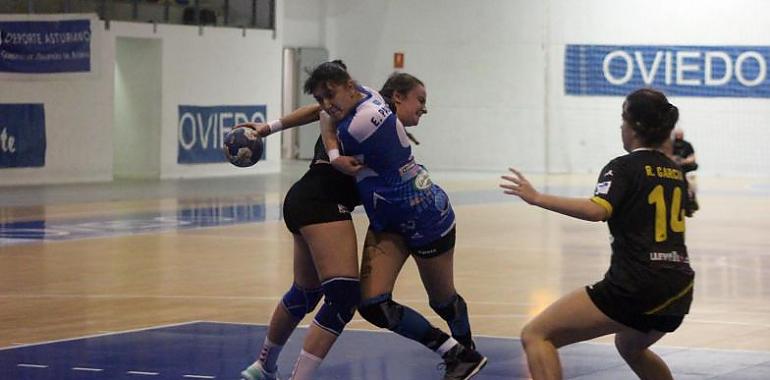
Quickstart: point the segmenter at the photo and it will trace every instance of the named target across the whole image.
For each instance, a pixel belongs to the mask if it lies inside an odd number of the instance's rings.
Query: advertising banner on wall
[[[233,126],[246,122],[255,122],[260,123],[265,122],[266,114],[266,105],[257,105],[235,106],[230,105],[210,106],[200,106],[180,105],[178,120],[178,164],[194,164],[226,162],[222,151],[224,135],[231,130]]]
[[[92,18],[49,20],[53,16],[48,16],[43,20],[7,20],[0,17],[0,72],[30,74],[77,73],[90,72],[92,68],[91,60]],[[62,18],[71,18],[66,15]]]
[[[768,64],[770,60],[770,46],[708,46],[588,45],[567,45],[565,53],[565,93],[569,95],[615,95],[624,96],[636,89],[643,87],[651,87],[664,91],[667,95],[699,97],[741,97],[770,98],[770,85],[767,74]]]
[[[0,168],[41,167],[45,165],[46,141],[44,108],[43,104],[0,104]]]

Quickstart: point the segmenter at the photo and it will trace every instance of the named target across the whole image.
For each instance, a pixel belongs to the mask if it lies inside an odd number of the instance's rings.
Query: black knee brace
[[[363,318],[378,327],[392,330],[398,325],[401,320],[403,313],[403,306],[393,301],[390,292],[376,297],[365,300],[359,305],[359,312]]]

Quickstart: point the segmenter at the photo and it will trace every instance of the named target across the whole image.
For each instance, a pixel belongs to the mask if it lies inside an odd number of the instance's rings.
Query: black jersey
[[[686,158],[691,155],[695,153],[693,146],[687,141],[683,139],[675,139],[673,143],[673,154],[682,158]]]
[[[320,134],[314,148],[314,154],[313,158],[311,162],[311,166],[319,161],[322,161],[328,163],[329,161],[329,157],[322,140],[322,136],[321,138]]]
[[[687,141],[683,139],[675,139],[673,143],[673,154],[683,159],[684,159],[695,153],[693,146]],[[682,168],[686,173],[692,171],[697,170],[698,166],[697,163],[691,163],[693,164],[682,165]]]
[[[607,220],[612,238],[612,256],[610,268],[604,278],[637,301],[638,312],[646,314],[672,314],[679,315],[687,313],[692,297],[692,284],[694,273],[691,268],[685,243],[685,229],[684,206],[686,201],[687,187],[684,174],[678,166],[661,152],[654,150],[638,150],[613,160],[601,171],[592,201],[607,209],[609,216]]]

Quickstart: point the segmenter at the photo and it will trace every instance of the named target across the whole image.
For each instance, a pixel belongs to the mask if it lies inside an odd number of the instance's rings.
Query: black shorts
[[[684,315],[649,315],[639,312],[635,312],[636,306],[636,302],[628,297],[623,295],[622,291],[618,289],[609,282],[603,280],[591,286],[587,286],[586,290],[593,303],[607,316],[613,320],[627,326],[644,333],[648,333],[652,330],[669,333],[674,331],[680,326],[684,319]]]
[[[428,258],[435,257],[447,252],[455,246],[456,240],[456,227],[452,227],[450,231],[438,239],[426,245],[418,247],[409,247],[409,250],[412,255],[422,258]]]
[[[346,220],[351,220],[351,213],[356,206],[360,204],[355,179],[338,171],[328,164],[318,163],[312,165],[302,178],[293,185],[285,196],[283,206],[283,215],[286,226],[293,234],[299,234],[299,228],[309,225]]]

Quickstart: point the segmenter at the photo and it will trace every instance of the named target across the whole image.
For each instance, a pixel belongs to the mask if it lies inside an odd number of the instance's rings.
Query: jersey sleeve
[[[361,108],[353,118],[348,129],[348,133],[359,143],[369,140],[382,125],[388,121],[392,122],[395,118],[395,114],[393,114],[387,106],[378,107],[372,106]]]
[[[623,170],[620,160],[616,159],[609,163],[601,170],[591,201],[604,208],[607,212],[607,219],[611,218],[614,210],[618,208],[629,188],[629,179],[630,174]]]

